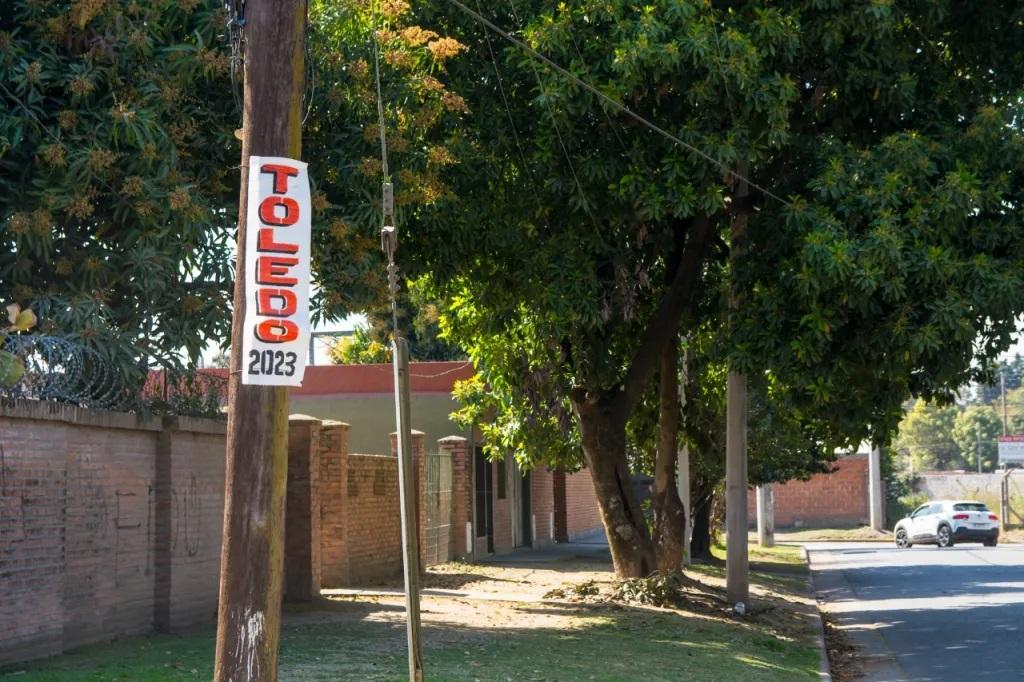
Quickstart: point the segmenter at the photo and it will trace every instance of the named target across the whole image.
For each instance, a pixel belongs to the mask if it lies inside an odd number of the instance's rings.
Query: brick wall
[[[0,662],[57,654],[71,647],[158,628],[176,630],[214,621],[224,479],[224,427],[220,423],[194,419],[142,420],[133,415],[81,409],[62,405],[22,401],[0,405]]]
[[[535,535],[533,541],[533,547],[542,547],[553,543],[555,539],[554,535],[554,473],[546,467],[538,466],[531,473],[531,501]]]
[[[589,469],[584,469],[578,472],[565,475],[566,525],[568,540],[574,540],[601,530],[603,528],[600,512],[592,479]]]
[[[348,528],[346,549],[349,585],[357,585],[370,583],[402,574],[401,529],[397,459],[391,456],[350,454],[345,506],[348,522]]]
[[[795,526],[861,525],[868,522],[868,455],[856,455],[837,460],[830,474],[817,474],[807,481],[794,481],[773,485],[774,501],[774,515],[776,527]],[[748,518],[752,526],[756,525],[756,499],[754,490],[748,490]]]

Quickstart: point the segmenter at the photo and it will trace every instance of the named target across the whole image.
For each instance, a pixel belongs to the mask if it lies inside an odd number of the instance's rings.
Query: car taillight
[[[969,517],[969,515],[965,513],[957,513],[959,514],[954,514],[952,518],[955,520],[967,520]]]
[[[988,519],[994,521],[998,521],[998,516],[994,514],[989,514]]]

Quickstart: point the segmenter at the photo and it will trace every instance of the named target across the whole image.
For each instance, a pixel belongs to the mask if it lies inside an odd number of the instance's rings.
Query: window
[[[929,505],[922,505],[911,514],[911,518],[914,518],[922,516],[926,514],[929,507]]]
[[[958,503],[953,505],[954,511],[963,511],[986,512],[990,511],[984,503]]]

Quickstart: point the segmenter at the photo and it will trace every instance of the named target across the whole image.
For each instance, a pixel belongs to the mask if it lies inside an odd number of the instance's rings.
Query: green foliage
[[[1024,66],[1015,56],[1022,34],[1020,8],[993,4],[980,11],[949,1],[907,6],[804,2],[750,3],[721,12],[714,4],[660,1],[639,5],[578,0],[561,3],[520,3],[515,14],[497,4],[485,13],[605,92],[733,167],[746,162],[751,179],[791,202],[785,206],[755,189],[746,251],[737,280],[747,294],[745,308],[715,352],[715,362],[731,361],[761,382],[780,419],[811,431],[800,439],[823,453],[867,439],[887,441],[900,419],[907,395],[945,397],[1009,345],[1015,318],[1022,310],[1024,227],[1019,206],[1024,143],[1018,127]],[[694,216],[709,218],[721,240],[703,256],[700,304],[685,324],[689,332],[710,321],[722,331],[729,217],[744,206],[726,201],[736,188],[719,168],[647,131],[518,50],[484,36],[478,25],[428,4],[418,8],[424,22],[460,37],[470,52],[448,65],[449,81],[469,106],[450,179],[454,191],[414,215],[416,260],[435,264],[432,293],[446,304],[441,326],[481,368],[504,427],[495,432],[522,457],[565,456],[572,395],[613,395],[622,388],[634,354],[653,320],[682,237],[692,233]]]
[[[405,1],[372,3],[355,0],[311,0],[310,5],[310,57],[316,66],[317,91],[303,134],[316,190],[313,201],[316,213],[313,226],[314,276],[321,284],[314,298],[314,314],[326,318],[340,318],[351,312],[388,311],[370,317],[377,341],[385,341],[376,323],[390,316],[385,265],[380,246],[381,210],[381,183],[386,179],[393,181],[399,242],[397,258],[404,286],[427,269],[444,266],[424,244],[439,237],[413,228],[423,208],[440,204],[451,192],[445,176],[461,161],[457,151],[466,102],[445,84],[447,63],[465,49],[459,42],[418,26]],[[388,147],[389,177],[383,175],[372,38],[377,28]],[[418,305],[403,292],[402,310]]]
[[[1002,433],[1002,422],[995,410],[987,406],[969,406],[957,414],[952,430],[952,437],[959,447],[965,469],[972,471],[978,470],[978,462],[980,457],[983,471],[991,471],[995,469],[998,459],[998,438]]]
[[[440,338],[439,315],[438,304],[423,298],[422,289],[413,284],[408,295],[401,298],[397,310],[399,327],[408,344],[410,359],[414,361],[441,361],[465,359],[465,355],[459,349]],[[367,314],[369,325],[357,327],[351,337],[339,339],[331,348],[329,352],[332,361],[339,364],[391,363],[391,339],[393,335],[393,320],[390,306]]]
[[[918,399],[900,423],[898,436],[893,444],[897,451],[908,450],[915,471],[923,471],[935,469],[955,469],[961,466],[962,460],[960,448],[953,436],[953,429],[959,412],[955,405],[942,406]]]
[[[141,359],[172,366],[182,363],[181,349],[195,359],[208,339],[227,335],[233,227],[236,221],[238,144],[232,134],[240,119],[228,82],[228,57],[220,40],[226,22],[222,3],[216,0],[157,0],[150,2],[8,0],[0,17],[0,250],[0,276],[4,297],[33,307],[39,315],[41,333],[64,335],[93,349],[126,376],[141,382],[145,375]]]
[[[21,358],[9,351],[3,349],[4,342],[9,334],[29,332],[37,323],[37,317],[31,309],[22,310],[21,306],[15,303],[6,307],[9,325],[5,328],[0,328],[0,388],[14,386],[22,379],[26,370],[24,362]]]

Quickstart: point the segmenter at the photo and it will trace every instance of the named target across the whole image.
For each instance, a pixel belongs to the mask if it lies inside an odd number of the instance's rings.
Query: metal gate
[[[452,557],[451,551],[453,547],[451,542],[453,509],[452,504],[452,459],[450,453],[426,454],[424,472],[425,480],[424,485],[425,531],[423,554],[425,566],[448,562]]]

